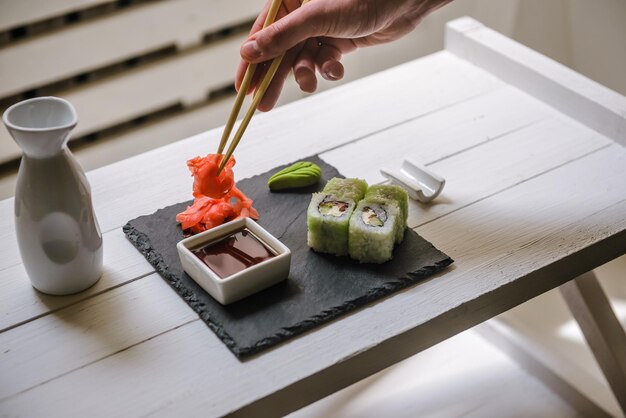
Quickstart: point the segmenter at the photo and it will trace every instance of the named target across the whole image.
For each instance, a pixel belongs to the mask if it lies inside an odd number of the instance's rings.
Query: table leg
[[[617,319],[606,296],[593,272],[588,272],[561,286],[560,290],[571,312],[578,323],[587,342],[607,380],[622,410],[626,413],[626,333]]]
[[[505,353],[529,373],[538,379],[578,412],[581,417],[610,418],[615,417],[604,409],[607,405],[599,406],[601,402],[593,399],[584,393],[565,376],[554,368],[554,356],[559,354],[551,352],[539,342],[533,340],[523,333],[511,327],[503,320],[494,318],[474,328],[483,338]]]

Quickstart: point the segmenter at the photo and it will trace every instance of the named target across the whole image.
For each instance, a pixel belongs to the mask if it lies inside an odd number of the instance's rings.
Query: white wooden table
[[[97,211],[105,239],[105,275],[92,289],[69,297],[51,297],[33,291],[20,261],[13,230],[13,200],[0,202],[0,416],[195,416],[283,414],[293,411],[578,276],[626,252],[626,99],[469,19],[459,19],[448,26],[446,50],[331,91],[292,104],[255,118],[238,152],[236,174],[242,179],[278,165],[317,153],[345,175],[362,177],[373,183],[382,181],[378,168],[398,164],[407,156],[418,158],[449,181],[443,194],[432,205],[411,204],[409,225],[456,260],[452,268],[434,277],[241,363],[234,356],[126,240],[120,228],[129,219],[190,198],[191,181],[184,163],[188,158],[215,150],[221,130],[211,131],[89,173]]]

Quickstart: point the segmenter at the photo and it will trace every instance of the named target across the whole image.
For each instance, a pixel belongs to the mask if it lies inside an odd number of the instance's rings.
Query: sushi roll
[[[363,263],[382,263],[391,259],[399,223],[401,219],[400,208],[395,202],[377,203],[364,199],[359,202],[352,215],[349,226],[349,256]]]
[[[346,179],[334,178],[329,180],[322,192],[313,194],[312,198],[307,211],[307,224],[308,230],[307,239],[309,247],[318,252],[328,253],[340,256],[348,254],[348,240],[349,220],[356,205],[363,197],[367,188],[367,184],[364,180],[356,179]]]
[[[348,254],[348,233],[350,217],[356,205],[353,200],[339,197],[325,192],[313,193],[312,198],[307,211],[307,240],[309,247],[318,252],[334,254],[339,256]]]
[[[408,194],[404,189],[396,185],[374,185],[369,187],[365,195],[364,200],[373,203],[383,204],[391,202],[395,203],[399,209],[399,213],[395,238],[395,242],[398,243],[402,242],[407,224],[408,212]]]
[[[358,179],[331,178],[322,191],[328,194],[332,194],[340,198],[349,199],[357,203],[364,197],[368,187],[366,181]]]

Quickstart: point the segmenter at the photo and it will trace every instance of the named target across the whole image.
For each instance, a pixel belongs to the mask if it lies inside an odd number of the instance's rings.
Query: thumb
[[[334,11],[332,5],[336,1],[330,1],[331,6],[324,0],[318,0],[305,4],[266,28],[261,30],[250,37],[242,46],[240,52],[243,59],[248,62],[253,63],[263,62],[281,55],[304,40],[313,37],[330,35],[328,32],[333,25],[331,23],[337,15]]]

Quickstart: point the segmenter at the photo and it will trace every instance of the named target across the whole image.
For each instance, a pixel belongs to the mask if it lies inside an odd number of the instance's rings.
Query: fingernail
[[[294,77],[297,83],[300,85],[303,80],[303,77],[305,77],[305,70],[302,68],[297,68],[294,72]]]
[[[256,41],[252,40],[244,44],[242,48],[242,55],[243,55],[249,58],[259,58],[262,54]]]
[[[335,73],[331,68],[330,70],[326,71],[325,74],[327,79],[333,80],[337,80],[339,79],[339,75]]]

